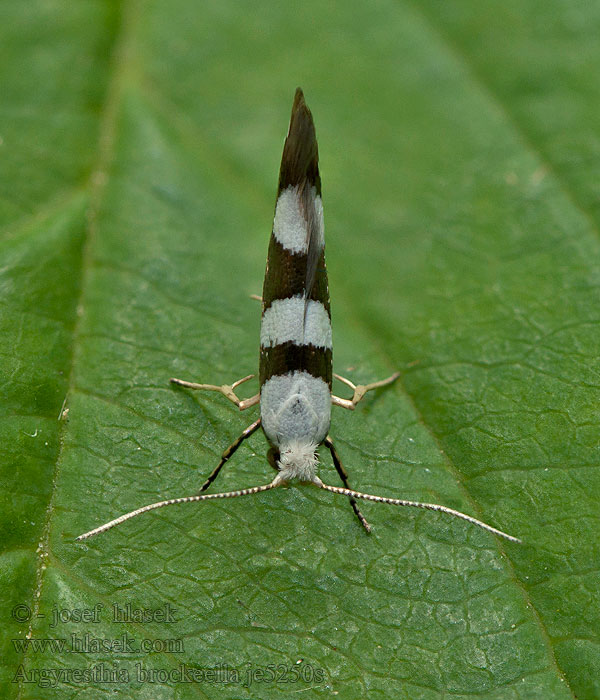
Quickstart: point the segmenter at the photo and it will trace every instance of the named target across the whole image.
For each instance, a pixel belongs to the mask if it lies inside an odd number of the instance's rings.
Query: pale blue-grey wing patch
[[[306,234],[307,238],[306,247],[307,251],[305,281],[305,297],[304,320],[305,326],[308,307],[308,302],[311,296],[315,282],[319,260],[324,246],[323,214],[320,196],[316,193],[316,188],[306,181],[302,185],[300,196],[301,206],[307,226]]]

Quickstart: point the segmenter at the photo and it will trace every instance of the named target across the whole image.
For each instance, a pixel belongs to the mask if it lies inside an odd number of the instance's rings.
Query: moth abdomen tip
[[[302,89],[298,87],[295,93],[288,132],[283,151],[280,173],[278,193],[290,186],[302,185],[306,182],[315,188],[320,195],[320,179],[318,169],[318,150],[314,123],[312,115],[306,103]]]

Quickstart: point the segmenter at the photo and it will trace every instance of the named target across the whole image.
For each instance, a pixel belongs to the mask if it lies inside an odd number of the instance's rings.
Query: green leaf
[[[600,250],[598,197],[600,10],[581,0],[508,0],[500,6],[477,2],[259,3],[247,8],[233,2],[6,0],[0,9],[0,243],[2,567],[0,684],[5,698],[220,698],[342,697],[347,698],[600,698],[598,575],[599,441],[598,378]],[[296,85],[303,86],[319,134],[337,373],[368,382],[402,369],[400,382],[365,399],[353,414],[335,408],[331,432],[355,488],[371,493],[436,502],[468,512],[525,540],[516,546],[442,514],[364,504],[373,534],[366,537],[345,500],[301,485],[247,498],[168,508],[133,520],[82,545],[75,536],[141,504],[195,493],[222,453],[258,413],[239,414],[222,396],[173,389],[169,376],[225,384],[256,370],[260,310],[248,295],[261,289],[282,142]],[[257,432],[229,463],[212,490],[243,488],[271,480],[264,438]],[[114,621],[112,607],[149,610],[146,620]],[[339,483],[329,459],[322,453],[321,477]]]

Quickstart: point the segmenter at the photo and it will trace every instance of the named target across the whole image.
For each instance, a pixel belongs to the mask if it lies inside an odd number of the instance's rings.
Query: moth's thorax
[[[281,451],[292,444],[319,445],[326,437],[330,427],[331,407],[331,396],[329,386],[322,378],[314,376],[308,372],[295,370],[286,374],[273,376],[262,385],[260,399],[262,427],[270,443]]]

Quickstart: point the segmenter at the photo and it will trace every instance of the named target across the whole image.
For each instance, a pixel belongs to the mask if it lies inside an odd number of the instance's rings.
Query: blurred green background
[[[579,0],[305,2],[5,0],[0,5],[0,541],[3,547],[0,569],[0,684],[5,698],[284,698],[580,698],[600,698],[598,567],[599,450],[600,120],[600,5]],[[353,414],[335,409],[331,431],[355,488],[384,495],[439,502],[471,513],[525,540],[516,546],[444,516],[364,504],[374,534],[364,535],[346,501],[304,486],[227,502],[172,508],[144,516],[82,545],[75,536],[135,506],[196,492],[224,448],[257,416],[240,414],[220,396],[191,394],[169,387],[169,376],[225,384],[257,369],[260,308],[248,295],[261,290],[279,163],[294,91],[299,84],[305,91],[319,138],[337,372],[365,382],[402,370],[398,384],[366,399]],[[272,478],[259,433],[237,453],[216,484],[220,490],[256,485]],[[175,611],[172,620],[113,622],[111,606]],[[199,674],[219,667],[232,673],[185,683],[185,668]],[[79,621],[76,612],[102,605],[98,619]],[[338,483],[329,460],[323,453],[322,478]],[[123,633],[136,641],[118,649]]]

